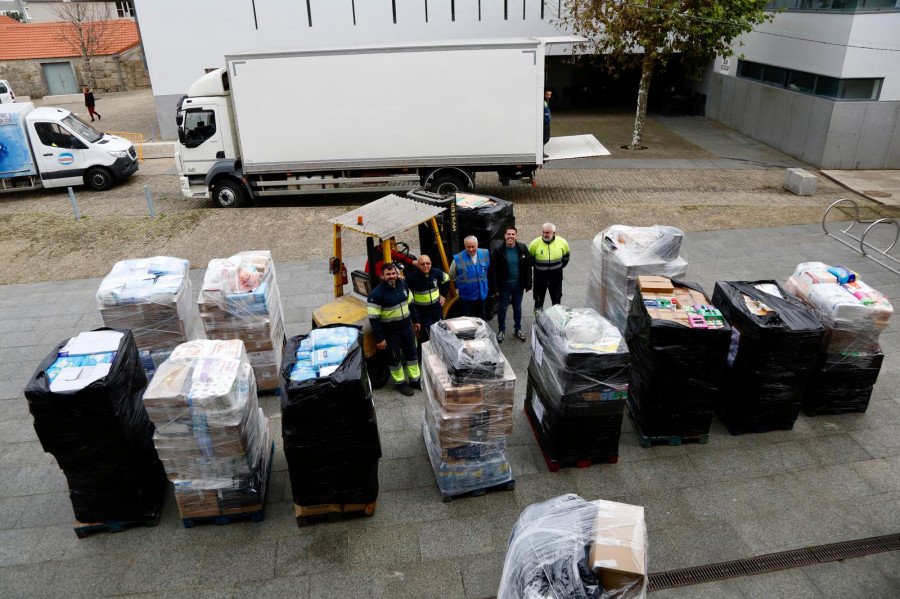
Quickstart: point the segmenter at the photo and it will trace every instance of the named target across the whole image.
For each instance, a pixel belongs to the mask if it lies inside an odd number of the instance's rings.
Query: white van
[[[7,103],[12,103],[16,102],[15,94],[14,94],[11,86],[7,80],[0,79],[0,104]]]

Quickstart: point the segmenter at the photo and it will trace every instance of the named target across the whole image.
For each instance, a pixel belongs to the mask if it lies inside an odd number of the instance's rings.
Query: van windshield
[[[62,119],[62,123],[64,124],[83,139],[89,143],[93,143],[103,138],[103,133],[99,132],[75,115],[71,114],[70,115]]]

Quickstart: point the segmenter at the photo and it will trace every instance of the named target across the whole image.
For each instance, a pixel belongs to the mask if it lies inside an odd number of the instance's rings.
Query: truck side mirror
[[[177,113],[175,119],[176,123],[180,128],[183,123],[183,114],[181,113]]]
[[[178,131],[178,136],[179,142],[183,145],[185,145],[185,133],[183,129],[179,128]]]

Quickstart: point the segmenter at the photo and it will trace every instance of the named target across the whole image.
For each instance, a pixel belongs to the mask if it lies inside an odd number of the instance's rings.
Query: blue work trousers
[[[498,321],[498,332],[504,332],[506,328],[506,321],[507,307],[511,304],[513,309],[514,327],[515,331],[521,331],[523,288],[517,283],[508,283],[506,288],[500,291],[499,296]]]

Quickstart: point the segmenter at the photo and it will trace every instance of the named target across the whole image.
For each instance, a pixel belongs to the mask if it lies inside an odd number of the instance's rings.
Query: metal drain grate
[[[886,536],[868,538],[776,553],[745,559],[649,574],[649,591],[692,585],[816,564],[835,561],[883,552],[900,550],[900,533]]]

